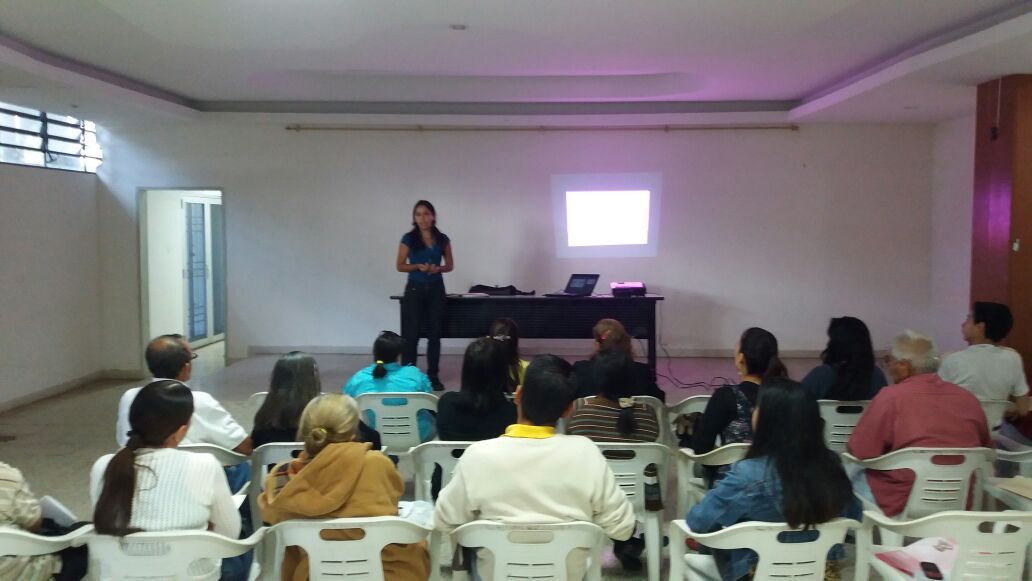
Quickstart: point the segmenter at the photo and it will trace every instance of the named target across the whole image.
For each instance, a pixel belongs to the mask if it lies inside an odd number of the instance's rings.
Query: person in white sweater
[[[575,389],[558,367],[554,355],[535,358],[526,371],[524,383],[517,388],[515,398],[518,410],[517,424],[511,425],[501,437],[472,444],[458,462],[450,482],[441,492],[435,507],[435,526],[445,534],[468,522],[482,519],[511,524],[547,524],[580,521],[596,523],[611,539],[626,540],[632,535],[636,523],[633,508],[619,487],[605,459],[594,442],[585,437],[556,434],[555,425],[570,407]],[[581,579],[584,572],[584,556],[572,553],[567,562],[569,579]],[[484,580],[490,580],[492,564],[489,553],[481,550],[477,560],[477,572]]]
[[[94,508],[94,526],[99,534],[122,536],[140,531],[207,530],[235,539],[240,535],[241,520],[234,503],[224,471],[214,457],[175,449],[186,435],[194,409],[193,394],[188,387],[176,380],[158,380],[142,388],[133,400],[129,413],[130,430],[127,445],[115,454],[106,455],[97,460],[91,471],[90,493]],[[228,558],[223,564],[223,579],[233,579],[240,563]]]

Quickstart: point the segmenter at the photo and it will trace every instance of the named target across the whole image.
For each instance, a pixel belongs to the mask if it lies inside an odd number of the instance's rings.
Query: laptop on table
[[[593,292],[599,278],[599,274],[572,274],[565,289],[561,292],[547,293],[543,296],[550,297],[577,297],[590,296]]]

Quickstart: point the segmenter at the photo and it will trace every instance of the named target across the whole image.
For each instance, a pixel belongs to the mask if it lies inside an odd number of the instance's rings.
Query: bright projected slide
[[[555,217],[557,256],[562,257],[633,257],[656,256],[659,221],[659,206],[661,183],[661,174],[579,174],[575,175],[557,175],[552,177],[552,188]]]

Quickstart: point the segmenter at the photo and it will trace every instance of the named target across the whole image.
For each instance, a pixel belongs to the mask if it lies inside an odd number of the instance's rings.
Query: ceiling
[[[122,123],[164,116],[196,118],[224,113],[264,113],[268,118],[427,119],[500,123],[566,118],[587,123],[653,120],[667,123],[805,121],[931,122],[973,111],[975,84],[1006,74],[1032,73],[1032,0],[771,0],[444,0],[417,2],[398,0],[132,0],[4,0],[0,5],[0,100]]]

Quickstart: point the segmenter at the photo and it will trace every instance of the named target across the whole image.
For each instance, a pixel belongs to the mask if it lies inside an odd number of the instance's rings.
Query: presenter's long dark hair
[[[148,384],[138,392],[130,407],[129,418],[131,429],[126,446],[117,452],[110,461],[104,473],[102,490],[94,512],[94,523],[97,533],[120,536],[140,531],[129,526],[137,483],[136,451],[143,448],[159,448],[164,446],[166,440],[180,428],[189,423],[194,408],[192,392],[188,387],[175,380],[160,380]]]
[[[432,203],[426,200],[420,200],[415,203],[412,211],[413,219],[412,225],[413,227],[410,233],[410,251],[417,251],[422,250],[426,247],[419,228],[415,220],[415,214],[420,206],[424,207],[434,218],[434,222],[432,228],[432,234],[435,244],[439,244],[442,237],[442,232],[438,229],[436,221],[436,211]]]
[[[860,400],[869,398],[871,380],[875,365],[875,361],[871,337],[867,327],[859,318],[845,316],[831,319],[827,332],[828,340],[826,348],[821,355],[822,361],[833,368],[835,372],[835,380],[826,397],[834,400]]]
[[[837,517],[852,498],[851,484],[842,466],[839,456],[826,447],[818,404],[798,382],[779,377],[765,380],[760,389],[756,406],[757,416],[753,440],[745,458],[768,457],[776,470],[783,489],[783,512],[789,526],[809,528]]]
[[[375,367],[372,373],[373,377],[378,379],[387,376],[387,371],[384,365],[396,362],[403,350],[405,343],[403,337],[392,331],[382,331],[375,341],[373,347],[373,354],[375,362]]]

